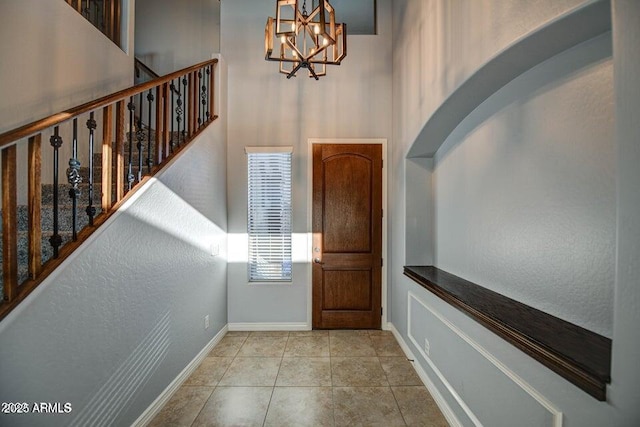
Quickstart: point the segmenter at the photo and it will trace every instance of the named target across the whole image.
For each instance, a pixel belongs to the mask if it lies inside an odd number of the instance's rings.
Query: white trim
[[[401,335],[392,323],[388,321],[386,330],[388,330],[392,332],[406,356],[412,364],[418,375],[433,398],[435,402],[450,426],[455,427],[461,427],[463,426],[438,389],[428,376],[420,364],[415,362],[415,357]]]
[[[389,214],[389,210],[387,204],[387,186],[389,163],[387,160],[387,139],[383,138],[353,138],[308,138],[307,173],[307,228],[309,237],[308,244],[308,251],[310,261],[313,257],[313,238],[312,222],[313,200],[313,152],[312,148],[313,144],[378,144],[382,145],[382,158],[383,162],[382,177],[382,206],[384,214],[382,220],[382,256],[384,263],[381,271],[382,279],[382,296],[381,304],[383,311],[381,322],[383,330],[386,328],[388,318],[387,301],[387,278],[386,269],[390,262],[387,256],[387,225]],[[307,320],[308,328],[311,329],[312,325],[312,269],[311,266],[308,270]]]
[[[266,146],[268,147],[262,146],[245,146],[245,154],[256,153],[293,153],[293,146]]]
[[[411,334],[411,302],[412,298],[430,312],[452,331],[490,362],[517,385],[533,398],[543,407],[550,412],[553,418],[553,427],[562,427],[563,419],[563,413],[554,406],[549,400],[500,361],[487,350],[453,324],[437,311],[424,302],[409,290],[408,294],[407,319],[407,336],[424,359],[433,370],[452,395],[475,424],[479,426],[482,425],[470,409],[424,351]]]
[[[180,373],[136,420],[132,423],[132,427],[143,427],[150,423],[152,419],[156,416],[173,395],[200,364],[213,348],[224,336],[229,331],[226,324],[212,339]]]
[[[311,330],[310,326],[302,322],[298,323],[294,322],[276,323],[250,322],[243,323],[228,323],[228,331],[300,331]]]

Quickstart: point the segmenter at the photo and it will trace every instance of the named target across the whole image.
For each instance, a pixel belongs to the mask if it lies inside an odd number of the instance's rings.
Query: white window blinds
[[[252,149],[247,146],[248,166],[248,228],[249,260],[248,265],[249,281],[291,281],[292,275],[291,236],[291,148],[273,148],[271,152],[263,148]]]

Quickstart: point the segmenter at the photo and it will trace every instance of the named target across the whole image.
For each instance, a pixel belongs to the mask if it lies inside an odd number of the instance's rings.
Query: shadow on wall
[[[594,40],[594,49],[582,49],[580,45],[541,64],[510,82],[490,97],[463,120],[448,137],[435,155],[437,162],[444,160],[451,151],[461,143],[481,125],[498,113],[513,105],[523,105],[532,99],[561,86],[568,80],[585,70],[609,60],[612,56],[612,45],[611,32]],[[511,115],[509,124],[512,129],[523,129],[522,117]],[[553,65],[548,64],[553,60]]]

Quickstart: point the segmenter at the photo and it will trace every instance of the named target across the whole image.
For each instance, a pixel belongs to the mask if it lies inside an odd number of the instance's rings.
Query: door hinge
[[[382,258],[381,260],[381,267],[385,266],[384,265],[384,262]]]
[[[384,166],[384,160],[381,160],[381,168],[385,167]]]
[[[381,306],[381,317],[383,314],[383,309]]]
[[[384,217],[384,209],[380,210],[382,211],[381,216],[382,217]]]

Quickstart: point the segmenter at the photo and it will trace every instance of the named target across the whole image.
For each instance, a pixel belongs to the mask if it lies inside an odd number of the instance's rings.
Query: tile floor
[[[431,426],[447,426],[445,419],[391,333],[386,331],[340,331],[262,332],[229,332],[212,350],[206,358],[152,421],[150,426]]]

